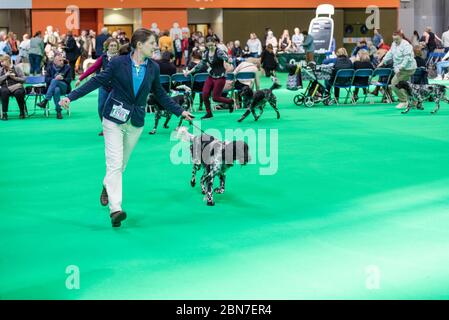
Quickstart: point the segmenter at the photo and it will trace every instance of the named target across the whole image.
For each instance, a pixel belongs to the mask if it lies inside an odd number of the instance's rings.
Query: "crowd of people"
[[[56,118],[63,119],[59,104],[60,96],[70,93],[72,80],[76,80],[76,87],[88,76],[105,69],[112,57],[130,52],[128,35],[122,29],[110,33],[106,27],[97,35],[94,30],[83,30],[76,37],[71,31],[61,35],[59,30],[49,26],[44,32],[38,31],[31,37],[26,33],[19,42],[17,34],[0,32],[0,52],[1,60],[0,77],[2,109],[2,119],[7,120],[9,96],[14,96],[17,100],[20,110],[20,118],[25,118],[26,106],[23,98],[25,94],[23,86],[27,75],[44,75],[47,88],[45,99],[37,106],[45,108],[52,98],[56,106]],[[236,72],[242,69],[259,71],[268,77],[276,76],[279,55],[285,53],[303,53],[307,62],[315,61],[314,38],[305,31],[295,27],[291,37],[289,30],[284,30],[279,40],[274,34],[273,29],[267,28],[262,39],[252,32],[244,45],[238,40],[224,43],[212,28],[205,34],[198,32],[190,33],[186,28],[177,31],[156,31],[157,45],[152,57],[159,65],[161,74],[170,75],[181,72],[192,74],[208,72],[210,76],[201,95],[200,111],[204,103],[206,107],[206,118],[212,118],[212,110],[209,99],[217,103],[219,108],[233,110],[237,105],[223,94],[229,85],[225,77],[225,73]],[[397,108],[404,108],[407,98],[404,93],[395,89],[394,84],[402,80],[410,78],[418,67],[426,66],[427,57],[440,48],[446,52],[445,57],[435,65],[437,79],[443,79],[446,68],[449,68],[449,29],[439,37],[427,27],[420,36],[416,30],[409,40],[401,30],[394,33],[392,42],[384,39],[379,30],[374,30],[374,35],[370,41],[360,41],[349,55],[345,48],[336,48],[336,42],[334,38],[328,57],[323,63],[333,65],[332,79],[326,84],[329,89],[339,69],[373,69],[379,67],[391,67],[396,75],[392,78],[393,89],[400,102]],[[101,119],[104,105],[110,90],[103,86],[99,91],[98,111]],[[259,72],[255,83],[259,84]],[[339,92],[336,88],[335,96],[339,97]],[[357,100],[357,90],[353,98]],[[421,79],[424,84],[428,79]]]

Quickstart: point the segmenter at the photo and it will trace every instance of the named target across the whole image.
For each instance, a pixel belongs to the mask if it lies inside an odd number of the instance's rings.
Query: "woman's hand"
[[[187,111],[182,111],[184,112],[180,115],[184,118],[189,121],[191,121],[195,118],[191,113]]]
[[[64,97],[66,98],[61,99],[59,103],[60,106],[67,110],[69,107],[71,101],[68,97]]]
[[[183,70],[183,73],[186,78],[190,73],[188,72],[190,71],[185,70]]]

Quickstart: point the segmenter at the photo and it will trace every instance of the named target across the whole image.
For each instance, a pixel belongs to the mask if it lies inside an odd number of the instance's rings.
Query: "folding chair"
[[[388,103],[392,103],[393,99],[389,92],[388,93],[388,89],[392,76],[393,78],[393,70],[388,68],[379,68],[374,70],[371,79],[371,85],[372,85],[383,90],[384,94],[382,100],[387,99]],[[377,78],[377,80],[373,79]]]
[[[194,93],[198,93],[202,98],[202,91],[204,84],[209,76],[209,74],[207,73],[199,73],[194,75],[193,79],[192,88],[192,92]]]
[[[33,113],[28,115],[30,116],[34,115],[36,112],[37,103],[40,103],[45,95],[43,92],[46,87],[45,78],[45,76],[28,76],[24,85],[28,87],[31,87],[31,92],[26,94],[26,96],[25,100],[27,101],[29,97],[34,97],[34,106]],[[48,117],[49,115],[49,111],[48,104],[44,111],[45,116]]]
[[[187,77],[182,73],[178,73],[171,76],[172,88],[175,88],[180,85],[185,85],[189,87],[190,89],[192,86],[192,80],[193,80],[191,75],[188,75]]]
[[[347,101],[351,94],[354,75],[355,71],[352,69],[340,69],[342,70],[338,70],[333,83],[332,86],[333,88],[344,89],[346,92],[345,105]],[[340,100],[335,97],[336,104],[338,105]]]
[[[424,84],[428,84],[427,71],[428,70],[424,67],[420,67],[418,68],[417,68],[414,75],[412,76],[411,81],[414,84],[419,84],[423,85]]]
[[[365,103],[369,92],[369,90],[371,78],[373,74],[373,70],[371,69],[357,69],[359,70],[355,70],[353,83],[352,87],[355,89],[361,89],[365,91],[364,99],[363,103]],[[355,84],[356,80],[359,80],[360,82],[366,82],[362,79],[367,79],[366,83],[368,84]],[[352,98],[351,98],[353,103],[355,104],[357,102]]]

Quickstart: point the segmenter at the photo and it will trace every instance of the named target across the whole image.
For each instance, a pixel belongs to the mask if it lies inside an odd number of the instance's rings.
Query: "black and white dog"
[[[203,169],[203,173],[200,182],[203,193],[208,206],[215,206],[213,193],[222,194],[225,192],[226,173],[234,164],[237,160],[242,165],[248,164],[251,160],[248,146],[246,142],[242,141],[223,142],[207,134],[203,134],[199,136],[195,136],[189,133],[187,127],[181,127],[178,131],[178,137],[183,140],[191,143],[190,148],[193,164],[191,183],[192,188],[196,186],[196,178],[197,172]],[[220,181],[220,187],[213,189],[214,180],[217,176]]]
[[[168,124],[172,118],[173,114],[161,106],[153,96],[154,95],[150,95],[147,102],[147,109],[149,113],[155,113],[155,122],[153,130],[149,134],[153,135],[156,134],[159,122],[162,117],[166,118],[165,122],[163,126],[166,130],[169,128]],[[191,111],[193,103],[191,95],[191,90],[189,87],[182,85],[184,86],[178,86],[176,89],[181,91],[176,91],[173,93],[177,95],[171,97],[176,103],[183,107],[183,109],[187,111]],[[181,118],[177,127],[178,128],[182,125],[183,118]]]
[[[415,107],[420,110],[423,110],[423,102],[424,102],[430,99],[435,102],[436,105],[434,109],[431,113],[433,114],[437,113],[440,108],[440,102],[443,101],[449,103],[449,100],[446,95],[447,88],[445,86],[437,84],[422,85],[418,84],[413,84],[407,81],[401,81],[395,86],[399,89],[404,89],[407,93],[410,100],[406,108],[402,113],[405,114],[409,112],[411,108]]]
[[[265,106],[268,102],[275,111],[277,115],[277,119],[280,119],[280,115],[279,111],[277,107],[277,101],[276,97],[272,91],[281,87],[276,78],[273,78],[273,86],[269,89],[259,90],[255,92],[248,86],[246,86],[241,90],[240,96],[243,102],[243,107],[247,109],[247,110],[237,122],[242,122],[251,112],[253,115],[256,122],[263,114]],[[256,115],[256,109],[260,109],[259,115]]]

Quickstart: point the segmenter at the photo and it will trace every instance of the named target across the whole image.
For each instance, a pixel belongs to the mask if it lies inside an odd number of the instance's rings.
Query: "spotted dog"
[[[410,100],[406,108],[402,113],[405,114],[409,112],[411,108],[415,107],[420,110],[424,110],[423,103],[431,98],[435,103],[436,105],[434,109],[431,113],[433,114],[437,113],[440,108],[440,102],[443,101],[449,103],[449,100],[446,96],[446,92],[447,88],[445,86],[437,84],[422,85],[418,84],[413,84],[409,82],[405,81],[401,81],[395,86],[399,89],[404,89],[408,94]]]
[[[243,166],[247,164],[251,159],[248,146],[244,141],[223,142],[209,135],[205,134],[198,136],[191,135],[185,127],[178,129],[178,137],[191,143],[190,148],[193,164],[191,183],[192,188],[196,186],[196,178],[197,172],[203,169],[203,173],[200,182],[203,193],[208,206],[215,206],[213,193],[219,194],[223,194],[225,190],[226,173],[234,164],[237,160]],[[214,181],[217,176],[220,181],[220,186],[213,190]]]
[[[275,111],[277,115],[277,119],[280,119],[280,115],[279,111],[277,107],[277,101],[276,97],[273,92],[276,89],[280,88],[281,86],[274,77],[272,87],[269,89],[259,90],[255,92],[248,86],[246,86],[241,90],[240,96],[243,102],[243,107],[247,109],[247,110],[237,122],[242,122],[251,112],[253,115],[256,122],[263,114],[265,106],[268,102]],[[259,115],[256,115],[256,109],[259,109],[260,111]]]
[[[166,130],[169,128],[168,124],[172,118],[173,114],[161,106],[154,97],[153,95],[150,95],[147,102],[147,108],[150,113],[155,113],[155,122],[153,130],[149,134],[153,135],[156,134],[159,122],[162,117],[166,118],[165,122],[163,126]],[[191,94],[191,90],[189,87],[182,85],[184,86],[178,86],[176,89],[181,91],[175,91],[171,93],[175,95],[171,97],[176,103],[183,107],[184,111],[191,111],[191,107],[193,104]],[[180,127],[184,119],[181,118],[177,127],[178,128]]]

